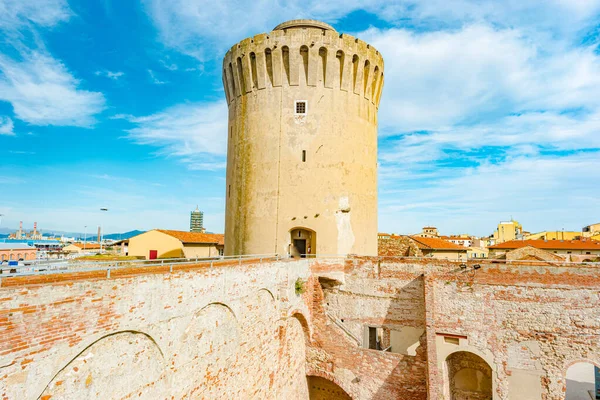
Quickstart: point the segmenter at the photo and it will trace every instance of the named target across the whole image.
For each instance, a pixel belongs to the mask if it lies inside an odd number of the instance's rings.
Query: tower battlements
[[[224,57],[223,66],[223,81],[228,104],[234,102],[238,97],[267,88],[286,86],[298,86],[321,87],[349,92],[362,97],[378,108],[383,86],[384,74],[384,65],[382,56],[376,49],[363,41],[348,35],[339,33],[329,25],[318,21],[306,20],[293,20],[278,25],[272,32],[260,34],[243,40],[231,48]]]

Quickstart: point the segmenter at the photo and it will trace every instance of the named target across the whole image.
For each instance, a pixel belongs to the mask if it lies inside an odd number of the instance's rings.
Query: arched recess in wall
[[[344,69],[345,55],[343,51],[339,49],[336,53],[336,59],[338,63],[339,81],[339,88],[343,88],[343,79]]]
[[[325,86],[327,77],[327,62],[328,52],[326,48],[322,46],[319,50],[319,80],[323,86]]]
[[[223,70],[223,81],[224,91],[226,96],[226,100],[228,104],[229,103],[232,97],[229,90],[229,86],[227,76],[227,71],[225,67]]]
[[[356,91],[357,80],[359,64],[359,59],[358,55],[355,54],[353,57],[352,64],[352,74],[353,78],[352,85],[352,91]]]
[[[227,304],[215,302],[207,305],[198,310],[194,315],[180,338],[180,346],[175,352],[169,364],[172,371],[171,380],[181,383],[171,388],[174,398],[235,398],[235,389],[243,378],[238,372],[236,362],[238,356],[240,340],[240,330],[238,321],[232,309]]]
[[[258,73],[257,66],[256,55],[253,51],[250,54],[251,67],[252,81],[252,89],[258,89]]]
[[[264,287],[246,297],[242,325],[244,329],[245,347],[252,350],[253,358],[265,361],[257,363],[249,359],[243,359],[251,365],[241,366],[246,370],[252,370],[252,386],[247,388],[247,393],[252,393],[251,397],[268,399],[275,398],[275,390],[272,386],[272,379],[277,373],[277,363],[280,339],[279,334],[279,315],[275,299],[271,291]]]
[[[162,397],[166,390],[166,382],[164,378],[165,365],[163,353],[152,337],[144,333],[135,331],[120,331],[102,337],[87,346],[58,371],[44,389],[38,398],[67,399],[80,398],[84,399],[93,398],[121,398],[126,397],[157,398]]]
[[[337,384],[330,380],[319,376],[309,375],[307,378],[307,383],[309,391],[309,400],[352,400],[348,393]]]
[[[492,377],[492,369],[488,363],[481,357],[473,353],[466,351],[457,351],[447,356],[445,363],[445,398],[452,400],[464,400],[473,398],[482,399],[492,399],[493,388]]]
[[[300,47],[301,66],[302,70],[300,75],[301,79],[305,85],[308,83],[309,53],[308,46],[304,45]]]
[[[298,318],[286,318],[282,325],[282,330],[283,334],[280,344],[279,358],[278,363],[279,367],[278,372],[279,376],[283,376],[288,377],[282,383],[278,389],[279,391],[274,398],[287,399],[304,399],[308,398],[308,387],[306,383],[306,346],[304,338],[304,330]]]
[[[369,95],[367,90],[368,88],[369,81],[370,75],[370,61],[366,60],[364,64],[363,79],[363,95],[368,98]]]
[[[380,67],[376,66],[373,73],[373,78],[371,90],[371,94],[370,98],[373,103],[375,103],[376,99],[376,93],[378,88],[379,72],[379,68]]]
[[[282,49],[282,58],[284,69],[285,77],[284,81],[288,86],[290,83],[290,51],[288,46],[283,46]]]
[[[384,74],[382,71],[380,78],[380,82],[378,87],[378,91],[377,91],[375,104],[378,106],[380,102],[381,97],[384,84]]]
[[[236,62],[238,77],[240,85],[240,94],[243,95],[246,93],[247,85],[249,84],[245,81],[245,77],[243,72],[243,68],[242,61],[241,57],[238,57]]]
[[[232,63],[229,63],[228,70],[229,68],[229,78],[231,82],[232,92],[232,98],[235,98],[236,94],[236,85],[235,78],[234,76]]]
[[[290,229],[290,240],[288,253],[294,258],[307,258],[314,257],[317,253],[317,232],[307,227],[298,226]]]
[[[596,380],[596,373],[595,369],[599,366],[588,360],[582,360],[570,364],[566,371],[565,380],[566,389],[565,396],[565,400],[577,400],[586,398],[585,396],[595,392]]]
[[[273,80],[273,66],[272,51],[270,48],[266,48],[265,51],[265,58],[266,70],[267,74],[271,87],[275,86],[274,85]]]

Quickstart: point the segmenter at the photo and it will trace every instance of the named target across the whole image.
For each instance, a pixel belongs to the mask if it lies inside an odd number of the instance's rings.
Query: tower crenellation
[[[350,92],[363,97],[378,108],[384,81],[383,67],[383,58],[377,50],[365,42],[349,35],[337,33],[334,29],[308,25],[289,26],[281,28],[277,29],[267,34],[260,34],[243,40],[230,48],[225,56],[223,64],[223,78],[227,102],[230,103],[243,95],[268,88],[286,86],[305,86],[322,87]]]

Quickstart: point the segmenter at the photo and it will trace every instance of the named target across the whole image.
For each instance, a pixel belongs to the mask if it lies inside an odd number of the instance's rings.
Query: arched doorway
[[[316,376],[307,376],[307,382],[309,389],[309,399],[312,400],[353,400],[343,389],[333,382],[324,378]]]
[[[484,359],[473,353],[465,351],[461,351],[450,354],[446,359],[447,383],[447,391],[450,400],[492,400],[492,369]]]
[[[595,393],[597,384],[600,384],[600,371],[594,364],[587,362],[577,362],[569,367],[566,373],[566,387],[565,400],[588,400],[592,398],[591,395]]]
[[[307,228],[299,227],[290,230],[290,235],[289,254],[294,258],[304,258],[316,255],[317,245],[316,241],[317,237],[316,232]]]

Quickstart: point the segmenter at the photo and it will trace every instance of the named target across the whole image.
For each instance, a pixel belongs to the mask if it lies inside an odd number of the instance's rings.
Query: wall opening
[[[353,64],[353,84],[352,82],[353,87],[353,91],[356,91],[356,89],[358,70],[359,59],[358,55],[354,55],[353,58],[352,62]]]
[[[351,397],[339,386],[335,383],[325,378],[314,376],[307,376],[307,382],[309,390],[309,400],[351,400]]]
[[[246,89],[247,87],[243,71],[242,60],[239,56],[236,62],[237,66],[238,76],[240,84],[240,94],[243,95],[246,93]]]
[[[600,398],[600,369],[593,364],[588,362],[578,362],[569,367],[566,374],[566,389],[565,400],[587,400]]]
[[[306,162],[306,150],[302,150],[302,162]]]
[[[265,53],[266,69],[269,80],[271,84],[272,87],[273,85],[273,67],[272,56],[272,52],[270,48],[266,48],[268,49],[265,49]]]
[[[234,76],[232,63],[230,63],[228,69],[229,67],[229,76],[231,77],[232,89],[232,97],[233,99],[236,95],[236,85]]]
[[[364,65],[363,80],[363,95],[368,98],[368,88],[370,69],[370,64],[369,60],[366,60]]]
[[[324,46],[319,49],[319,55],[321,75],[319,80],[323,82],[322,83],[324,86],[326,83],[326,76],[327,70],[326,72],[327,64],[327,50]]]
[[[289,49],[287,46],[283,46],[282,49],[282,57],[286,79],[284,80],[289,86],[290,82],[290,60]]]
[[[338,50],[336,54],[336,59],[338,60],[339,66],[339,87],[341,88],[343,87],[343,83],[344,63],[345,55],[343,51],[339,50]]]
[[[450,400],[492,400],[492,370],[488,363],[479,356],[473,353],[465,351],[461,351],[450,354],[446,360],[446,391]]]
[[[316,240],[317,238],[316,232],[307,228],[300,227],[290,230],[290,234],[289,255],[293,258],[307,258],[316,255],[317,244]]]
[[[304,45],[300,47],[300,54],[302,61],[302,65],[304,74],[303,75],[305,84],[308,84],[308,60],[309,58],[308,47]]]
[[[256,55],[253,51],[252,53],[250,53],[251,66],[252,80],[253,88],[258,88],[258,77],[257,70]]]

